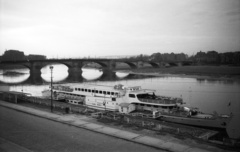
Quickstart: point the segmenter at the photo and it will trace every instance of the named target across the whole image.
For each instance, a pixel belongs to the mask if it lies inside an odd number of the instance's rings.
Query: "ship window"
[[[77,88],[75,88],[75,91],[77,91]]]
[[[95,93],[95,90],[92,90],[92,93]]]
[[[98,93],[98,90],[96,90],[95,93]]]
[[[131,98],[135,98],[135,94],[129,94],[130,99]]]
[[[85,89],[85,92],[87,92],[87,89]]]
[[[91,92],[90,88],[89,90],[88,88],[88,92]]]
[[[116,98],[112,98],[112,101],[116,101]]]
[[[81,90],[82,91],[84,91],[83,87]]]
[[[102,94],[102,91],[99,91],[100,94]]]
[[[103,94],[106,94],[106,91],[103,91]]]
[[[107,94],[110,95],[110,92],[108,90]]]
[[[114,95],[114,92],[111,92],[111,95]]]

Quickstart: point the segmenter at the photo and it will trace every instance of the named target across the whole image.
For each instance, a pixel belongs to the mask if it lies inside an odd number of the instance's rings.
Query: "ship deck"
[[[161,98],[154,99],[146,98],[139,98],[138,97],[139,101],[147,103],[162,104],[167,104],[164,106],[170,105],[171,105],[171,106],[176,104],[179,103],[180,103],[177,99],[173,100]]]

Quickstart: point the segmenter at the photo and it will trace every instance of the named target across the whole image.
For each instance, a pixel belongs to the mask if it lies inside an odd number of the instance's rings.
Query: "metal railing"
[[[150,103],[164,104],[176,104],[177,102],[176,98],[175,100],[164,100],[156,99],[152,99],[138,98],[140,101]]]

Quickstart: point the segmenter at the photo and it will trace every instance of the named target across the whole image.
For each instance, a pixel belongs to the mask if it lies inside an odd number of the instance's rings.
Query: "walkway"
[[[220,152],[225,150],[215,147],[208,145],[201,145],[197,142],[196,147],[191,147],[193,146],[186,144],[182,144],[181,140],[177,141],[177,140],[172,141],[165,139],[161,139],[135,133],[118,129],[86,121],[83,119],[86,119],[84,115],[84,117],[73,115],[61,115],[54,113],[52,113],[35,109],[19,105],[6,102],[0,100],[0,106],[2,106],[33,115],[45,118],[51,120],[67,124],[72,125],[76,127],[82,128],[96,132],[119,138],[141,144],[164,150],[176,152],[197,152],[212,151],[216,151]],[[200,147],[202,148],[197,148]]]

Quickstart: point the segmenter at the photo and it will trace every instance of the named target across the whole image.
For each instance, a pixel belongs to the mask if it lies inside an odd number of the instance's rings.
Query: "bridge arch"
[[[154,68],[156,68],[160,67],[158,63],[149,61],[150,62],[145,62],[148,63]]]
[[[94,61],[94,63],[96,63],[100,65],[104,68],[107,68],[108,66],[106,63]]]
[[[137,64],[132,63],[134,62],[123,61],[121,62],[125,63],[130,66],[131,69],[135,69],[138,68]]]

